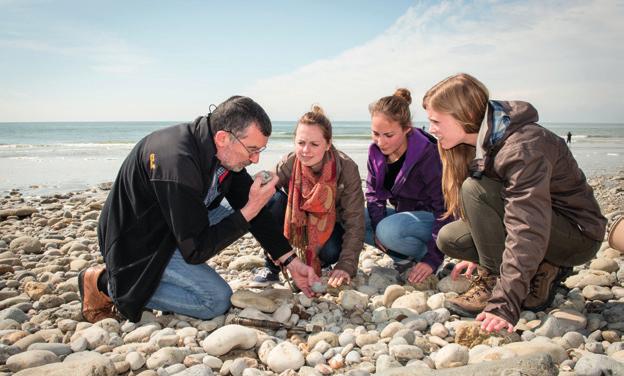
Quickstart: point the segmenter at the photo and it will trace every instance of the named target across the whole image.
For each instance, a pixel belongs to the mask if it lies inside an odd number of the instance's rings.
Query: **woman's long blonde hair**
[[[488,89],[478,80],[469,74],[459,73],[445,79],[429,89],[423,98],[423,108],[451,115],[463,128],[466,133],[478,133],[486,110],[489,97]],[[460,191],[463,182],[468,176],[470,162],[475,158],[475,147],[467,144],[460,144],[446,151],[438,144],[439,151],[443,167],[442,182],[442,188],[447,209],[442,218],[447,218],[452,215],[458,218],[465,218],[462,207]]]

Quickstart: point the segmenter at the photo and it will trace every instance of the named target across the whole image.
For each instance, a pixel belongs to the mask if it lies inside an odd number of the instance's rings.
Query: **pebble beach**
[[[392,260],[374,247],[366,246],[361,254],[358,274],[349,285],[328,289],[312,300],[301,293],[293,293],[286,282],[262,288],[249,284],[255,269],[264,265],[262,249],[249,233],[207,262],[227,280],[234,291],[232,308],[225,315],[206,321],[158,311],[145,311],[140,322],[108,319],[92,324],[82,320],[77,280],[78,271],[103,262],[97,245],[96,225],[110,185],[102,184],[85,191],[30,197],[15,189],[0,198],[0,375],[138,375],[142,376],[265,375],[535,375],[624,375],[624,256],[604,243],[594,260],[578,267],[557,291],[553,305],[543,312],[523,312],[513,334],[489,334],[481,331],[477,322],[451,314],[445,307],[445,300],[468,289],[469,281],[462,277],[455,281],[444,275],[434,276],[415,286],[408,283],[393,269]],[[606,176],[594,176],[589,181],[605,215],[610,219],[624,213],[624,171]],[[273,323],[268,327],[251,326],[249,323]]]

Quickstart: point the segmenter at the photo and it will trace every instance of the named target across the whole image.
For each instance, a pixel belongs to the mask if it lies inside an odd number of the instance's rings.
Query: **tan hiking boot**
[[[106,318],[118,318],[114,305],[110,297],[98,290],[97,283],[99,277],[105,270],[105,266],[97,265],[81,271],[78,276],[78,282],[81,299],[81,310],[83,318],[89,322],[94,323]]]
[[[496,284],[497,276],[490,273],[487,269],[478,266],[478,274],[474,276],[470,287],[466,292],[454,298],[447,299],[447,308],[451,311],[465,317],[474,317],[483,311],[492,294],[492,290]]]
[[[542,311],[551,305],[554,299],[555,291],[561,281],[571,274],[573,268],[565,267],[560,267],[543,260],[532,279],[530,283],[529,292],[523,304],[524,309],[536,312]]]

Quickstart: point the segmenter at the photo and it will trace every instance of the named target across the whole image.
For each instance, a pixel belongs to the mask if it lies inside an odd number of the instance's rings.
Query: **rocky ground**
[[[575,269],[576,273],[565,281],[566,289],[560,289],[551,308],[539,313],[525,312],[512,335],[486,335],[472,321],[454,316],[444,307],[445,299],[467,289],[469,281],[432,278],[416,286],[401,284],[389,258],[371,247],[366,247],[360,258],[360,271],[350,286],[327,290],[320,298],[308,299],[300,293],[293,294],[285,283],[262,289],[252,288],[248,282],[255,269],[263,264],[261,249],[250,235],[243,237],[209,262],[231,285],[235,292],[232,301],[234,306],[227,315],[206,321],[158,312],[145,312],[140,323],[109,319],[93,324],[82,321],[76,276],[81,269],[101,262],[95,230],[99,214],[107,193],[105,189],[96,188],[83,192],[34,198],[25,197],[18,191],[11,192],[0,200],[0,375],[197,375],[313,375],[334,374],[365,375],[369,374],[498,375],[505,370],[505,374],[530,375],[624,375],[624,257],[605,243],[594,260]],[[624,210],[624,171],[614,176],[590,179],[604,213],[611,217]],[[279,322],[282,327],[256,328],[239,318]]]

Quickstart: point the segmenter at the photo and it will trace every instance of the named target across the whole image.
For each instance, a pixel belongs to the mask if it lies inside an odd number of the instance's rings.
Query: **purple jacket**
[[[407,138],[408,142],[405,161],[390,192],[383,185],[387,168],[386,158],[376,144],[372,144],[369,148],[367,187],[366,194],[367,206],[373,230],[386,215],[386,208],[387,200],[394,206],[397,212],[412,211],[427,211],[432,213],[436,219],[432,233],[432,240],[427,244],[428,251],[421,261],[426,263],[432,267],[434,271],[439,267],[443,260],[444,256],[436,246],[437,233],[444,224],[451,222],[452,218],[442,220],[438,219],[445,213],[445,205],[441,185],[442,166],[436,144],[429,139],[422,130],[413,127]]]

